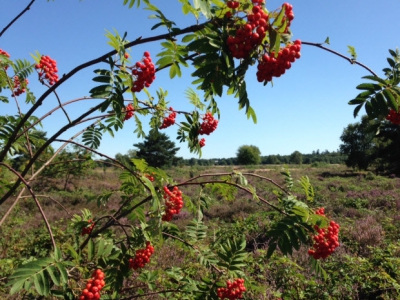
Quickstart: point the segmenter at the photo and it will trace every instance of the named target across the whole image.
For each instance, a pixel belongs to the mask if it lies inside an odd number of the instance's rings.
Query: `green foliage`
[[[245,165],[249,165],[260,164],[261,160],[261,153],[258,147],[257,147],[253,145],[241,145],[237,151],[237,160],[238,164]]]
[[[313,186],[312,186],[308,177],[309,176],[303,176],[299,181],[302,187],[306,197],[306,200],[311,201],[315,200],[314,199],[315,194]]]
[[[51,293],[51,284],[59,285],[63,285],[67,283],[68,279],[67,269],[68,263],[60,261],[62,260],[61,253],[57,248],[53,257],[34,260],[20,266],[9,278],[11,287],[10,294],[14,294],[23,289],[28,291],[33,286],[34,286],[38,294],[44,296],[49,296]]]
[[[281,45],[291,43],[291,33],[285,5],[269,14],[269,28],[263,41],[244,59],[234,59],[225,40],[239,29],[225,14],[231,11],[222,0],[180,0],[183,14],[193,14],[198,21],[203,15],[207,21],[183,28],[148,0],[124,0],[122,5],[141,7],[153,13],[149,18],[158,20],[151,29],[165,27],[168,34],[129,41],[115,30],[106,32],[107,44],[113,49],[107,54],[82,64],[63,76],[56,85],[48,86],[45,79],[41,81],[47,90],[38,98],[27,88],[26,95],[27,114],[0,115],[0,204],[10,203],[1,213],[0,225],[2,229],[0,259],[0,288],[15,297],[76,299],[94,270],[99,268],[105,271],[107,284],[102,293],[104,299],[159,297],[167,299],[218,299],[217,289],[233,278],[245,278],[248,291],[244,298],[259,299],[271,296],[286,299],[339,299],[343,297],[369,299],[373,297],[392,298],[399,293],[399,246],[390,240],[387,249],[370,248],[371,257],[352,256],[351,236],[358,236],[347,227],[343,232],[343,252],[323,262],[304,259],[304,250],[310,246],[317,229],[329,227],[329,218],[316,214],[310,204],[330,206],[329,214],[336,214],[348,225],[340,213],[355,214],[350,208],[367,210],[370,206],[379,207],[369,199],[348,197],[342,185],[329,184],[329,196],[339,194],[337,201],[326,201],[321,184],[314,188],[308,176],[300,176],[297,182],[287,166],[278,179],[231,169],[223,172],[195,175],[200,169],[191,169],[189,179],[182,168],[172,177],[169,172],[158,169],[177,165],[179,160],[175,155],[179,148],[158,130],[169,109],[168,92],[160,88],[154,96],[145,87],[140,98],[135,91],[126,100],[126,94],[140,77],[133,76],[128,53],[136,45],[158,40],[163,48],[157,55],[157,71],[169,68],[169,78],[182,77],[181,67],[192,67],[193,84],[202,92],[201,96],[189,87],[184,94],[193,107],[192,111],[175,110],[185,120],[178,124],[178,140],[187,142],[191,152],[201,154],[199,131],[204,110],[220,117],[217,100],[225,93],[238,98],[238,108],[256,123],[256,111],[251,107],[245,79],[247,71],[260,60],[263,52],[278,55]],[[386,79],[374,75],[363,78],[372,81],[356,86],[362,92],[349,103],[357,106],[354,115],[364,104],[369,118],[383,120],[390,109],[398,110],[400,52],[390,50],[389,68],[384,69]],[[127,121],[127,102],[133,107],[135,132],[145,142],[133,144],[139,150],[102,161],[112,164],[115,177],[112,183],[98,180],[107,173],[93,170],[94,154],[98,155],[103,134],[107,132],[113,136]],[[378,153],[394,152],[389,158],[398,163],[398,129],[381,126],[381,133],[386,140],[378,141],[372,134],[370,123],[361,128],[348,128],[344,142],[358,143],[357,147],[349,147],[349,158],[365,153],[369,146],[379,146],[379,151],[373,153],[382,165],[387,164]],[[95,70],[90,96],[62,103],[55,89],[67,82],[76,72],[96,64],[104,64]],[[0,55],[0,91],[12,88],[12,78],[5,72],[8,67],[22,80],[33,74],[34,64],[26,60],[12,60]],[[240,146],[235,162],[242,164],[261,164],[260,150],[255,146]],[[56,123],[53,135],[47,138],[45,132],[38,130],[41,120],[48,118],[56,109],[61,109],[67,124]],[[131,270],[130,261],[150,242],[156,250],[149,264],[139,270]],[[89,99],[101,103],[71,118],[68,105]],[[50,93],[56,96],[58,104],[55,109],[39,117],[34,116]],[[296,150],[291,156],[270,158],[273,163],[302,163],[303,155]],[[93,120],[68,141],[60,139],[61,134],[89,120]],[[211,214],[214,205],[228,205],[229,217]],[[183,208],[179,198],[163,193],[164,188],[182,188]],[[396,237],[397,230],[392,216],[385,221],[385,230]],[[240,14],[250,12],[254,5],[248,0],[242,0]],[[72,178],[87,186],[69,191]],[[176,211],[171,222],[162,222],[167,210]],[[357,64],[355,48],[349,46],[352,62]],[[368,175],[369,185],[377,184],[379,177]],[[57,151],[50,146],[54,142],[65,142]],[[323,183],[331,174],[322,173],[318,180]],[[8,97],[0,95],[0,102],[7,105],[10,101]],[[37,64],[42,56],[37,51],[32,57]],[[359,187],[358,183],[353,183],[346,188],[353,191]],[[318,154],[307,162],[329,162],[316,159]],[[148,121],[150,132],[146,134],[144,120]],[[64,147],[72,143],[73,150]],[[63,180],[65,188],[58,188]],[[37,226],[42,219],[45,226]]]
[[[375,75],[364,76],[363,78],[371,81],[374,83],[363,83],[357,86],[356,88],[363,91],[352,100],[348,102],[351,105],[357,105],[354,111],[354,116],[357,116],[361,108],[365,105],[366,113],[370,119],[376,119],[374,118],[383,119],[388,115],[389,109],[394,109],[397,113],[399,105],[400,90],[398,86],[400,82],[400,54],[397,48],[396,51],[389,50],[391,57],[387,58],[390,68],[384,68],[383,70],[386,76],[386,80]]]
[[[179,148],[175,147],[175,143],[171,141],[166,134],[160,132],[156,129],[154,129],[145,137],[145,141],[141,143],[137,143],[133,145],[138,149],[136,154],[138,158],[144,158],[148,164],[153,167],[159,167],[169,166],[173,165],[176,161],[175,155]]]
[[[299,151],[295,151],[290,155],[289,162],[292,164],[302,164],[302,155]]]
[[[230,240],[228,239],[220,245],[220,248],[218,252],[218,256],[221,261],[218,264],[219,266],[224,268],[228,271],[231,276],[238,277],[243,276],[242,268],[246,266],[245,261],[248,255],[245,250],[246,246],[246,241],[244,237],[238,237],[240,238]]]
[[[101,140],[102,136],[100,129],[93,126],[91,126],[84,132],[82,136],[82,140],[84,144],[85,145],[93,149],[97,149],[100,145]]]
[[[342,153],[347,155],[346,165],[353,168],[358,168],[363,170],[367,169],[372,162],[373,156],[373,148],[376,141],[376,131],[378,124],[377,122],[369,120],[367,117],[363,117],[361,122],[353,124],[348,125],[344,130],[340,138],[343,143],[340,146],[340,150]]]

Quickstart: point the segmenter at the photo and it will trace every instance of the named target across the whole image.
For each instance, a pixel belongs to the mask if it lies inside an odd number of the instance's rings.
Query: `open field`
[[[238,192],[229,201],[210,187],[203,190],[208,196],[208,208],[204,210],[204,223],[207,227],[207,240],[211,241],[221,235],[245,236],[248,268],[244,272],[248,290],[244,299],[400,299],[400,178],[377,176],[370,172],[354,172],[340,165],[334,165],[318,168],[302,165],[296,166],[290,165],[289,170],[293,178],[293,194],[313,208],[324,207],[326,215],[340,225],[340,245],[332,255],[320,264],[327,274],[326,280],[315,275],[310,267],[308,251],[309,245],[303,245],[292,254],[293,262],[278,251],[269,259],[266,255],[269,239],[270,221],[276,216],[268,205],[254,199],[244,192]],[[119,173],[111,168],[93,170],[83,178],[72,178],[67,182],[62,178],[41,178],[33,186],[59,243],[73,243],[74,230],[69,223],[72,215],[78,214],[85,208],[91,210],[94,216],[106,215],[116,210],[120,201],[119,197],[113,195],[106,205],[98,207],[93,200],[103,193],[109,191],[118,191],[120,184]],[[19,263],[21,257],[44,257],[50,254],[51,243],[36,207],[30,198],[23,198],[15,207],[1,229],[0,244],[0,299],[17,299],[7,295],[6,278]],[[179,183],[202,174],[242,173],[262,198],[273,204],[277,202],[276,186],[286,186],[281,165],[246,167],[241,166],[223,167],[187,167],[175,168],[165,171]],[[151,270],[181,267],[186,277],[201,279],[203,268],[195,264],[188,266],[187,261],[196,260],[196,253],[184,246],[177,240],[168,239],[156,246],[156,251],[148,267]],[[184,229],[195,217],[187,206],[171,221],[180,229]],[[307,176],[312,184],[315,194],[311,203],[307,201],[299,181],[302,176]],[[184,186],[182,190],[186,204],[190,198],[198,197],[200,186]],[[135,281],[138,276],[135,272],[128,286],[139,287],[142,292],[149,291],[145,284]],[[2,217],[14,200],[10,198],[0,209]],[[157,295],[138,298],[143,299],[163,299]]]

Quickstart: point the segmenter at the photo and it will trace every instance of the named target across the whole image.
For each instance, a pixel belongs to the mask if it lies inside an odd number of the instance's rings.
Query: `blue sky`
[[[311,153],[314,149],[335,151],[339,148],[341,132],[349,124],[359,120],[353,118],[353,107],[346,103],[357,95],[356,86],[362,82],[361,76],[370,75],[366,70],[320,49],[310,46],[302,46],[301,56],[283,76],[274,80],[274,86],[257,83],[254,66],[246,77],[250,101],[257,114],[258,124],[247,119],[243,110],[239,112],[236,98],[224,95],[219,101],[221,113],[218,129],[206,138],[206,145],[203,149],[203,158],[213,158],[234,157],[240,145],[256,145],[263,155],[277,154],[286,155],[296,151]],[[164,29],[150,30],[155,21],[147,18],[151,12],[123,6],[123,0],[57,0],[53,1],[37,0],[28,11],[0,38],[0,48],[7,51],[12,57],[31,60],[30,53],[38,51],[57,60],[60,75],[68,72],[76,66],[110,51],[105,35],[106,30],[116,29],[121,35],[126,31],[128,40],[165,33]],[[330,48],[348,56],[347,45],[355,47],[360,62],[368,66],[380,76],[383,68],[387,66],[388,49],[399,47],[400,1],[388,0],[373,1],[369,0],[348,1],[292,0],[295,17],[291,27],[295,39],[318,43],[330,38]],[[168,71],[159,72],[149,92],[161,88],[168,90],[170,105],[179,110],[191,110],[184,93],[193,79],[190,75],[193,69],[184,69],[182,78],[169,79]],[[63,102],[89,95],[89,90],[96,85],[91,79],[95,68],[106,68],[106,65],[98,65],[79,73],[57,91]],[[133,122],[127,122],[123,130],[116,133],[115,138],[104,136],[100,151],[112,156],[118,153],[125,153],[140,141],[133,132],[135,128]],[[182,15],[178,0],[156,0],[151,1],[181,28],[196,23],[195,17]],[[0,29],[4,28],[13,17],[26,7],[30,0],[0,0]],[[156,53],[160,51],[160,41],[132,48],[133,61],[139,60],[147,49],[155,60]],[[42,123],[49,135],[67,119],[61,113],[54,113]],[[96,103],[90,100],[69,106],[72,116],[76,116]],[[56,98],[48,97],[35,116],[41,116],[56,106]],[[16,114],[15,102],[7,104],[0,103],[0,114]],[[197,157],[190,153],[186,145],[177,143],[180,148],[178,155],[186,158]],[[38,97],[45,89],[31,77],[30,86]],[[274,10],[284,2],[267,0],[267,9]],[[164,130],[175,141],[177,126]],[[63,137],[68,138],[75,134],[76,129],[67,132]],[[29,108],[25,105],[21,105],[24,112]],[[182,121],[183,117],[178,115],[177,122]]]

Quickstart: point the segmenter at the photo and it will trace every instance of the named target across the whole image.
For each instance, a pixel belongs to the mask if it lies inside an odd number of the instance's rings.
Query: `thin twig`
[[[73,121],[72,123],[66,125],[60,129],[40,147],[34,155],[29,161],[25,168],[21,173],[21,176],[24,177],[27,173],[30,168],[33,164],[47,147],[59,136],[66,131],[74,126],[84,118],[100,108],[103,104],[101,103],[96,106],[92,108]],[[18,178],[14,184],[6,194],[1,198],[0,199],[0,205],[10,196],[11,196],[13,192],[14,192],[21,182],[21,178]],[[2,160],[0,157],[0,161]]]
[[[348,61],[352,64],[356,64],[362,67],[367,70],[373,75],[377,77],[378,77],[378,75],[368,67],[365,65],[361,63],[350,57],[348,57],[340,53],[330,49],[324,46],[320,43],[302,42],[303,45],[307,45],[317,47],[324,50],[334,54]]]
[[[71,218],[73,216],[61,203],[52,197],[47,195],[36,195],[37,198],[48,198],[59,205]],[[20,199],[27,198],[31,197],[29,196],[24,196],[20,197]]]
[[[10,170],[12,172],[21,180],[28,190],[35,202],[39,210],[46,225],[48,231],[50,235],[51,240],[53,245],[53,248],[56,249],[56,245],[52,232],[50,225],[48,222],[48,221],[35,194],[30,186],[28,182],[26,182],[24,178],[15,170],[13,168],[2,162],[0,162],[0,164],[4,166]]]
[[[25,12],[29,10],[31,6],[36,0],[32,0],[25,9],[12,20],[0,33],[0,37],[4,34],[7,29],[8,31],[8,28],[22,16]]]

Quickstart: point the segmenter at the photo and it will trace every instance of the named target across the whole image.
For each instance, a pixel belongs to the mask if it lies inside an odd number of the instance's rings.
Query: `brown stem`
[[[113,220],[117,220],[127,215],[135,209],[145,203],[151,200],[152,196],[150,195],[134,206],[128,210],[123,212],[119,214],[121,212],[123,207],[131,200],[129,198],[128,200],[124,202],[116,213],[114,213],[113,219],[111,219],[104,225],[99,229],[91,234],[91,237],[95,237],[106,230],[107,229],[114,225],[115,221]],[[82,251],[90,239],[88,238],[80,245],[80,251],[81,249]]]
[[[73,215],[58,201],[52,197],[47,195],[36,195],[37,198],[48,198],[59,205],[70,217],[73,217]],[[24,196],[20,197],[20,199],[27,198],[31,197],[29,196]]]
[[[25,125],[23,126],[25,134],[24,133],[26,141],[26,147],[28,151],[30,159],[33,155],[31,144],[29,138],[28,133],[26,129]],[[12,95],[15,101],[17,107],[18,113],[21,119],[23,118],[23,115],[21,110],[20,107],[17,96],[13,93],[12,94]],[[7,80],[10,90],[13,91],[13,85],[10,78],[8,77],[7,76]],[[34,169],[32,166],[31,172],[32,174],[34,173]],[[5,68],[4,71],[6,71]]]
[[[230,185],[236,187],[237,189],[242,190],[249,194],[254,195],[251,190],[244,187],[238,184],[231,182],[223,180],[209,180],[211,181],[193,182],[188,182],[188,181],[174,185],[175,186],[196,185],[213,184],[217,183]],[[262,202],[266,204],[275,210],[284,215],[288,216],[288,214],[272,203],[256,194],[255,196]]]
[[[69,123],[71,123],[71,121],[68,114],[67,113],[62,104],[57,92],[56,91],[55,89],[53,92],[56,97],[59,104],[60,109],[61,108],[65,115]],[[50,86],[46,84],[43,84],[49,88]]]
[[[348,57],[342,54],[328,48],[324,46],[320,43],[302,42],[302,44],[317,47],[324,50],[334,54],[348,61],[352,64],[356,64],[362,67],[367,70],[373,75],[377,77],[378,77],[378,75],[368,67],[361,63],[350,57]]]
[[[112,158],[109,156],[97,151],[79,143],[73,141],[61,139],[56,139],[53,141],[59,142],[63,142],[73,144],[86,150],[112,161],[121,168],[130,172],[132,175],[137,176],[138,176],[138,174],[134,172],[127,167],[123,164],[117,160]]]
[[[59,106],[57,107],[56,107],[51,110],[44,115],[35,122],[25,129],[19,134],[17,135],[15,139],[17,140],[19,138],[28,130],[32,128],[36,125],[38,124],[44,119],[49,116],[56,111],[62,107]],[[72,103],[84,100],[95,100],[93,99],[95,98],[86,97],[82,97],[80,98],[74,99],[66,102],[61,105],[65,106]],[[98,100],[98,99],[94,99],[96,100]]]
[[[252,173],[242,173],[243,175],[256,177],[267,181],[274,185],[284,192],[284,193],[288,195],[291,193],[285,189],[285,188],[278,184],[276,182],[269,178],[259,175]]]
[[[53,245],[53,248],[56,249],[56,245],[52,232],[50,225],[42,209],[40,204],[37,199],[35,194],[30,186],[28,182],[26,182],[24,178],[15,170],[13,168],[2,162],[0,162],[0,164],[6,167],[7,168],[17,176],[24,184],[28,190],[35,202],[39,210],[46,225],[48,231],[50,235],[51,240]]]
[[[0,37],[4,34],[7,29],[8,31],[8,28],[22,16],[25,12],[29,10],[31,6],[36,0],[32,0],[25,9],[12,20],[0,33]]]
[[[31,182],[37,176],[41,173],[43,169],[49,165],[55,158],[69,143],[64,143],[53,155],[50,159],[48,159],[46,163],[45,163],[29,178],[29,182]],[[2,225],[17,203],[22,196],[25,190],[24,186],[21,191],[18,195],[14,202],[9,208],[0,221],[0,226]],[[70,140],[71,140],[75,138],[87,130],[88,127],[87,127],[74,135]],[[3,198],[6,199],[10,196],[4,194]],[[93,125],[99,121],[96,121]]]

